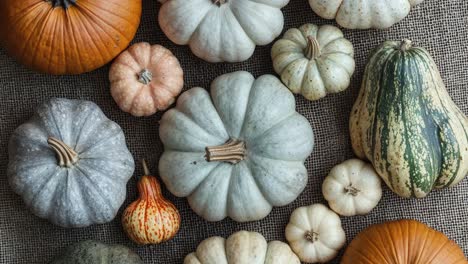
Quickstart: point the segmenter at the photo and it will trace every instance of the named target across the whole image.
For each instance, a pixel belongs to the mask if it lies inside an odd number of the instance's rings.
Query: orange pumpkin
[[[346,250],[341,262],[341,264],[443,264],[468,264],[463,252],[457,244],[449,239],[442,233],[435,230],[420,222],[413,220],[400,220],[371,226],[359,234],[351,243]]]
[[[164,110],[174,103],[176,98],[180,93],[184,85],[183,72],[178,60],[169,50],[162,46],[158,45],[151,45],[145,42],[141,42],[133,45],[117,57],[111,67],[109,73],[109,78],[111,85],[111,94],[116,102],[122,110],[136,116],[149,116],[160,110]]]
[[[4,0],[0,0],[0,40],[7,51],[21,63],[28,67],[41,72],[53,74],[78,74],[94,70],[109,62],[128,46],[135,34],[140,22],[142,7],[141,0]]]

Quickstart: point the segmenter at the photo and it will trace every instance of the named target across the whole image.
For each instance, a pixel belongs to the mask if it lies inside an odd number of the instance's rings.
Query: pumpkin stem
[[[350,184],[349,186],[345,187],[344,192],[345,190],[345,193],[349,195],[356,196],[359,194],[360,190],[356,188]]]
[[[48,141],[49,146],[55,151],[58,158],[59,164],[59,166],[64,167],[71,168],[78,160],[78,154],[71,148],[61,141],[53,137],[49,137],[47,143]]]
[[[318,241],[319,237],[319,234],[315,232],[311,231],[307,231],[305,234],[305,239],[310,242],[313,243],[317,241]]]
[[[220,146],[206,147],[206,153],[205,157],[208,162],[217,161],[222,161],[231,163],[236,164],[241,161],[245,159],[245,150],[246,152],[245,142],[235,139],[230,139],[224,144]]]
[[[321,54],[320,47],[320,46],[316,38],[311,36],[308,36],[307,39],[308,39],[307,46],[305,50],[305,56],[310,60],[319,58]]]
[[[212,0],[213,3],[219,6],[220,6],[226,3],[228,0]]]
[[[138,81],[143,84],[148,85],[152,80],[153,76],[151,72],[147,69],[143,69],[138,75]]]
[[[68,9],[71,5],[75,5],[76,4],[76,0],[44,0],[47,2],[51,2],[52,6],[55,7],[61,7],[65,9]]]
[[[147,165],[147,163],[145,159],[142,160],[142,165],[144,173],[144,176],[150,176],[151,174],[149,169]]]
[[[400,50],[404,52],[407,51],[412,48],[412,41],[408,39],[404,39],[404,41],[403,39],[400,46]]]

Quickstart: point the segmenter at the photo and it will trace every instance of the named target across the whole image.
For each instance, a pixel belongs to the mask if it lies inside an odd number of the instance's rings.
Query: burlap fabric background
[[[341,94],[331,95],[317,102],[309,102],[297,96],[297,110],[309,119],[316,136],[316,144],[313,154],[307,161],[309,180],[307,188],[293,204],[280,208],[275,208],[268,217],[261,221],[239,224],[229,220],[209,224],[191,211],[186,200],[176,198],[165,191],[166,197],[175,202],[181,213],[183,224],[176,238],[167,243],[150,247],[139,247],[129,241],[124,234],[118,217],[112,223],[81,229],[62,229],[32,215],[23,204],[19,196],[15,195],[8,186],[6,174],[8,160],[7,143],[13,130],[31,116],[37,105],[51,97],[79,98],[96,102],[110,118],[119,123],[125,131],[128,145],[136,160],[146,158],[150,161],[152,171],[157,172],[157,162],[163,148],[158,136],[158,123],[161,113],[149,118],[135,118],[120,111],[109,94],[108,66],[88,74],[77,76],[47,76],[30,71],[19,65],[0,48],[0,256],[0,263],[46,263],[67,245],[87,239],[99,239],[106,242],[124,244],[133,248],[148,263],[181,263],[186,255],[194,250],[200,241],[214,235],[227,236],[238,230],[260,231],[268,240],[284,240],[284,228],[294,208],[313,203],[324,203],[320,185],[330,169],[335,165],[353,156],[348,133],[348,116],[358,91],[365,64],[371,49],[386,39],[410,38],[430,51],[438,65],[451,96],[464,113],[468,114],[468,92],[466,85],[468,78],[468,0],[426,0],[412,11],[408,18],[388,30],[344,31],[355,47],[357,68],[350,88]],[[406,218],[418,219],[445,233],[459,244],[468,255],[468,180],[464,179],[457,187],[434,192],[423,200],[412,200],[400,199],[385,187],[383,198],[376,209],[366,216],[341,218],[349,241],[360,231],[371,224],[393,219]],[[144,0],[144,12],[141,25],[135,40],[161,44],[172,50],[179,59],[185,71],[186,89],[196,86],[207,87],[214,78],[222,74],[238,70],[248,70],[256,76],[273,72],[269,53],[271,46],[258,47],[253,57],[244,63],[232,64],[208,64],[194,57],[188,48],[173,45],[159,29],[156,18],[160,5],[154,0]],[[306,23],[326,24],[335,22],[321,19],[312,12],[306,0],[293,0],[284,10],[286,22],[285,28],[296,27]],[[128,184],[128,197],[124,207],[136,198],[136,182],[133,178]],[[138,167],[135,174],[141,175],[142,169]]]

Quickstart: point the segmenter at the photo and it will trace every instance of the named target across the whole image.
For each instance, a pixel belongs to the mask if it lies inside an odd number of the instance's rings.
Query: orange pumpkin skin
[[[136,243],[141,245],[154,244],[158,244],[169,240],[175,236],[179,230],[181,221],[179,213],[176,207],[170,202],[162,196],[160,184],[154,176],[145,175],[138,181],[138,189],[140,196],[137,200],[130,204],[125,210],[122,217],[122,225],[129,238]]]
[[[178,60],[171,51],[160,45],[151,45],[145,42],[141,42],[132,45],[115,59],[109,71],[109,78],[111,86],[111,94],[115,101],[124,112],[128,112],[134,116],[149,116],[161,110],[166,110],[175,100],[182,90],[184,84],[183,71]]]
[[[468,263],[461,248],[454,242],[450,240],[442,233],[433,229],[422,223],[414,220],[401,220],[374,225],[361,232],[351,243],[346,250],[341,262],[341,264],[466,264]]]
[[[100,67],[109,62],[128,46],[135,35],[140,22],[142,10],[141,0],[8,0],[0,0],[0,39],[5,49],[19,62],[32,69],[40,72],[59,75],[66,74],[78,74],[91,71]]]

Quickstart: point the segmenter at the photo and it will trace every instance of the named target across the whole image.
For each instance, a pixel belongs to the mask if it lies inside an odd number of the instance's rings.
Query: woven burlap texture
[[[67,245],[87,239],[98,239],[108,243],[119,243],[131,247],[148,263],[181,263],[186,255],[194,250],[203,239],[216,235],[226,237],[236,231],[247,230],[260,232],[269,240],[284,240],[284,229],[291,213],[296,207],[318,203],[325,203],[321,193],[322,181],[332,167],[345,160],[353,157],[348,130],[348,120],[350,111],[359,89],[365,66],[370,50],[385,40],[409,38],[430,51],[439,66],[443,78],[451,96],[464,113],[468,114],[468,92],[466,85],[468,78],[468,0],[426,0],[412,11],[408,17],[388,30],[344,30],[344,34],[354,44],[357,67],[350,88],[342,93],[328,96],[317,102],[310,102],[297,95],[297,110],[309,120],[313,127],[316,138],[316,146],[306,165],[309,173],[309,182],[304,192],[290,205],[274,209],[269,216],[260,221],[241,224],[228,220],[212,223],[206,222],[193,212],[185,199],[175,197],[165,190],[164,194],[179,207],[183,223],[179,233],[174,239],[161,245],[140,247],[132,243],[124,234],[119,220],[121,211],[116,219],[108,224],[79,229],[65,229],[57,227],[32,215],[17,195],[13,193],[8,184],[6,174],[8,159],[7,143],[14,129],[29,118],[39,104],[51,97],[61,97],[91,100],[99,105],[107,116],[121,125],[126,135],[128,145],[136,160],[144,158],[149,160],[153,172],[157,172],[157,163],[163,148],[158,136],[158,124],[161,114],[146,118],[136,118],[120,111],[110,96],[107,66],[90,73],[77,76],[51,76],[35,73],[19,65],[0,48],[0,259],[0,263],[46,263]],[[377,208],[368,215],[342,218],[342,222],[349,242],[359,231],[372,224],[394,219],[407,218],[417,219],[441,231],[454,240],[468,253],[468,180],[466,179],[453,188],[433,192],[423,200],[399,198],[385,187],[383,197]],[[274,73],[270,57],[271,45],[257,48],[252,58],[246,62],[233,64],[209,64],[193,56],[187,46],[175,46],[162,33],[157,22],[157,15],[160,5],[156,1],[144,0],[144,11],[141,25],[134,42],[144,41],[161,44],[170,49],[179,59],[185,72],[185,90],[195,86],[208,87],[212,80],[222,74],[239,70],[246,70],[257,76]],[[336,23],[322,19],[313,13],[306,0],[292,0],[284,9],[285,29],[308,23],[323,25]],[[123,208],[137,197],[135,177],[128,182],[128,196]],[[139,166],[134,174],[140,175],[142,171]],[[338,256],[333,263],[339,263]]]

